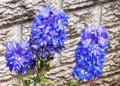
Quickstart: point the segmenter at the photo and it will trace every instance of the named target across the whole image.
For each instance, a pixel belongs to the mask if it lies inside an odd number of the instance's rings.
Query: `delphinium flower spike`
[[[90,26],[83,29],[81,33],[81,39],[75,52],[75,58],[76,64],[72,73],[73,77],[76,75],[79,79],[80,80],[89,80],[93,78],[96,79],[101,75],[102,71],[102,69],[105,57],[108,47],[108,35],[106,29],[101,25],[98,27],[94,26]]]
[[[65,14],[64,11],[62,11],[52,10],[48,4],[44,9],[40,9],[36,12],[38,12],[37,16],[34,17],[34,20],[32,24],[31,25],[31,30],[30,43],[32,50],[33,54],[36,55],[41,58],[44,59],[48,56],[52,56],[52,58],[55,54],[56,53],[60,53],[63,48],[65,48],[64,43],[66,40],[66,33],[65,29],[68,22],[68,18]]]
[[[50,71],[50,62],[51,58],[53,58],[56,53],[61,53],[62,50],[66,48],[65,47],[64,43],[66,40],[66,26],[68,22],[68,18],[65,14],[63,10],[59,11],[60,10],[52,10],[48,4],[45,8],[39,9],[37,10],[38,14],[34,17],[34,20],[31,25],[31,32],[29,41],[25,40],[22,43],[22,44],[14,42],[6,43],[6,51],[5,55],[6,61],[6,66],[9,67],[10,71],[18,74],[21,75],[21,79],[23,83],[23,85],[28,86],[28,83],[29,85],[31,81],[33,82],[34,86],[36,86],[42,82],[43,83],[48,83],[53,85],[50,81],[46,79],[45,74],[48,71]],[[27,73],[32,73],[33,75],[34,76],[30,76],[26,75],[30,78],[25,77],[25,81],[23,75]],[[29,71],[29,69],[34,69],[31,71]],[[45,82],[46,81],[48,82]]]
[[[6,45],[6,51],[5,55],[6,61],[6,66],[9,67],[10,71],[13,72],[20,74],[23,74],[28,73],[29,69],[29,68],[34,69],[35,65],[34,58],[33,56],[28,42],[24,40],[22,43],[23,44],[12,42],[4,44]]]

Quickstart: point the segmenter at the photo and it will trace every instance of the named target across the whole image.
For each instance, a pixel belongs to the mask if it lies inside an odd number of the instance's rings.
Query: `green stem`
[[[21,73],[20,75],[22,82],[23,86],[24,86],[24,84],[23,75]]]
[[[41,60],[43,59],[38,59],[39,57],[37,55],[36,62],[36,76],[32,75],[34,76],[34,86],[38,85],[36,84],[39,83],[38,80],[40,77],[45,76],[43,75],[47,72],[46,71],[44,68],[41,70],[39,69],[42,69],[38,67],[40,66],[39,63],[40,65],[42,61]],[[50,58],[48,56],[47,59],[45,60],[43,60],[43,65],[47,64],[49,61],[50,60],[46,60],[48,59]]]
[[[34,83],[34,86],[36,86],[36,79],[34,71],[33,72]]]
[[[37,85],[36,80],[35,78],[34,82],[34,86],[36,86]]]

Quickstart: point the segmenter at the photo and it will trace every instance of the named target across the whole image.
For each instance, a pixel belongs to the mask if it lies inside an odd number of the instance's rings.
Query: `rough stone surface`
[[[120,0],[1,0],[0,3],[0,58],[1,56],[0,63],[0,86],[11,86],[11,83],[15,83],[19,82],[19,81],[15,75],[11,74],[8,70],[5,65],[5,61],[4,54],[5,50],[4,43],[8,41],[16,41],[21,42],[22,38],[29,38],[30,32],[30,24],[32,21],[37,8],[45,6],[45,4],[49,4],[51,5],[53,9],[64,9],[69,18],[69,23],[67,27],[67,39],[68,39],[66,43],[66,50],[63,51],[61,55],[56,55],[55,59],[51,62],[51,70],[48,74],[47,72],[47,77],[52,80],[55,84],[55,86],[65,86],[65,85],[69,80],[73,80],[74,81],[75,79],[71,77],[71,73],[75,64],[74,57],[73,58],[75,48],[77,47],[77,44],[80,39],[80,33],[83,28],[87,26],[94,25],[99,25],[100,23],[104,25],[107,29],[109,36],[109,47],[107,55],[105,58],[105,61],[103,69],[103,73],[101,77],[100,77],[96,80],[87,81],[83,81],[81,82],[81,86],[120,86]]]

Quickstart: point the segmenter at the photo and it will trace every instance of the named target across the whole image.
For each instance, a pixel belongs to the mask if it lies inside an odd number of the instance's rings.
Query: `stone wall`
[[[106,27],[109,35],[109,47],[107,55],[105,61],[103,69],[103,73],[101,77],[100,76],[97,80],[91,81],[81,82],[81,86],[120,86],[120,0],[1,0],[0,3],[0,86],[11,86],[11,83],[19,83],[19,81],[16,76],[10,73],[8,69],[5,65],[5,61],[4,54],[5,50],[4,43],[7,41],[21,41],[21,39],[29,36],[30,29],[29,26],[32,21],[33,17],[35,14],[37,8],[43,7],[47,4],[51,5],[53,9],[64,9],[69,18],[69,23],[67,27],[67,38],[66,47],[67,49],[63,51],[62,55],[56,55],[55,60],[51,61],[51,65],[52,69],[48,74],[47,72],[47,77],[53,81],[54,81],[56,86],[64,86],[66,82],[70,80],[75,80],[71,77],[71,73],[73,68],[75,64],[74,60],[75,60],[73,56],[75,48],[78,46],[76,45],[80,38],[80,33],[82,29],[83,28],[90,25],[99,25],[99,22],[100,23]]]

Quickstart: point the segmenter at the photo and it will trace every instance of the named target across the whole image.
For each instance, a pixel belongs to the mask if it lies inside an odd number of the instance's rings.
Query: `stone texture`
[[[80,86],[120,86],[120,28],[120,1],[118,0],[1,0],[0,3],[0,58],[1,56],[0,63],[1,66],[0,71],[0,86],[11,86],[11,83],[15,82],[15,83],[19,81],[15,81],[16,77],[11,74],[5,66],[5,59],[3,55],[5,51],[4,42],[7,41],[12,41],[12,40],[21,42],[22,38],[29,38],[30,32],[30,23],[32,22],[33,18],[34,15],[37,8],[45,6],[45,4],[49,4],[51,5],[53,9],[64,9],[69,18],[69,23],[67,27],[67,39],[68,39],[65,44],[67,49],[63,51],[61,55],[56,55],[54,60],[51,61],[51,71],[47,73],[47,77],[52,80],[55,84],[55,86],[65,86],[66,83],[70,80],[76,81],[74,80],[77,80],[71,77],[71,73],[75,64],[74,57],[73,58],[75,48],[77,47],[77,44],[80,39],[80,33],[83,28],[87,26],[94,25],[99,25],[100,23],[104,25],[107,29],[109,36],[109,47],[107,55],[105,59],[105,61],[103,69],[103,73],[101,77],[100,77],[96,80],[86,81],[82,81]]]
[[[89,8],[93,6],[95,6],[99,4],[109,3],[109,2],[113,1],[113,2],[118,0],[63,0],[63,4],[62,7],[67,11],[75,10],[83,8],[83,9],[89,7]]]
[[[57,9],[61,9],[62,5],[62,0],[45,0],[46,4],[47,4],[51,5],[51,8],[55,9],[59,10]]]
[[[30,26],[31,22],[26,23],[22,24],[22,29],[21,27],[22,31],[22,38],[25,39],[25,38],[29,39],[30,34],[31,30]]]
[[[16,24],[17,22],[17,24],[29,21],[33,18],[33,16],[35,13],[35,9],[40,7],[44,5],[44,2],[41,0],[4,0],[0,1],[0,19],[1,17],[0,22],[0,28],[6,27],[12,25]]]

